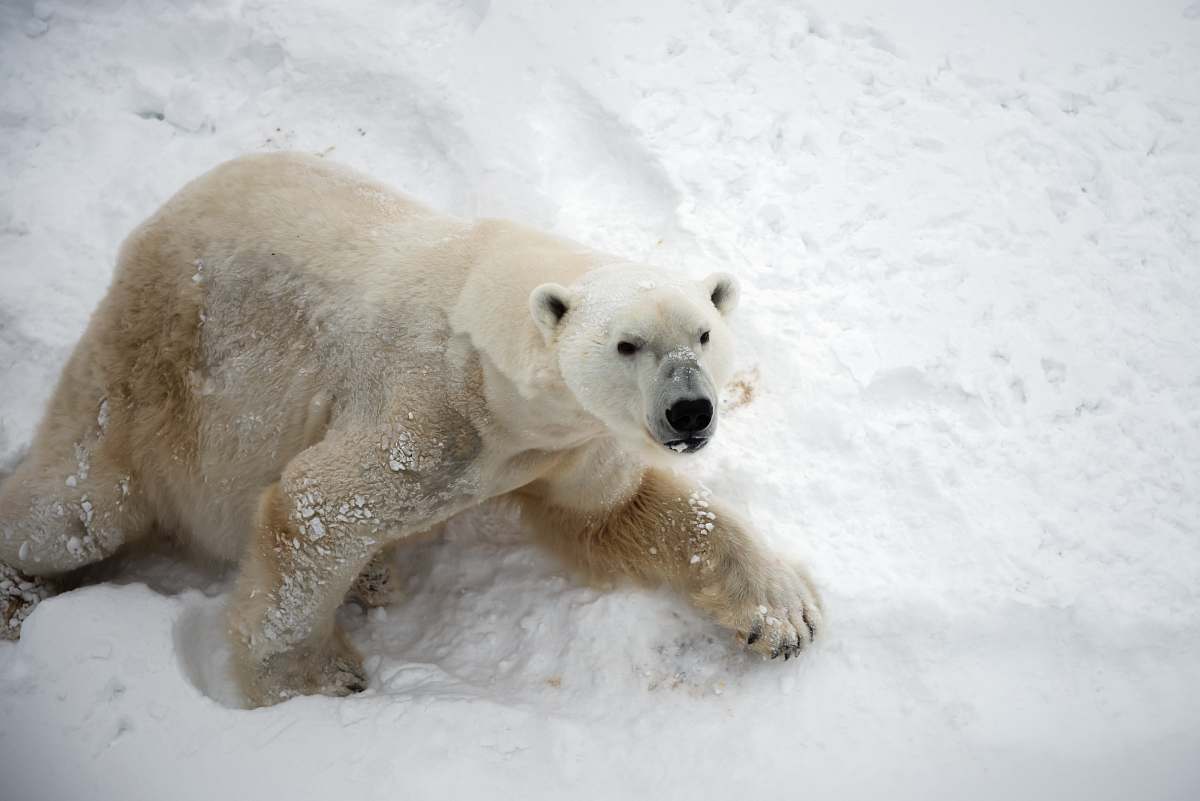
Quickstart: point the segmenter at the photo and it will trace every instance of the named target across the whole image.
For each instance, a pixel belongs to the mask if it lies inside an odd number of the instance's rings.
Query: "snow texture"
[[[1187,0],[846,1],[604,3],[252,0],[12,0],[0,5],[0,462],[12,466],[29,441],[58,372],[108,281],[120,239],[190,177],[237,153],[289,148],[327,154],[461,216],[509,216],[609,251],[697,275],[729,269],[746,285],[737,321],[743,370],[714,446],[687,462],[705,484],[747,514],[781,553],[806,558],[824,593],[829,629],[799,662],[759,662],[669,593],[585,588],[527,543],[507,513],[484,508],[454,521],[445,540],[415,546],[397,557],[398,598],[386,609],[341,612],[366,658],[371,688],[353,699],[302,698],[256,712],[236,709],[220,614],[229,583],[159,555],[130,563],[123,583],[101,582],[41,603],[17,643],[0,643],[0,797],[5,799],[418,798],[709,798],[751,793],[775,798],[1180,799],[1200,796],[1200,211],[1200,6]],[[394,470],[412,455],[396,440]]]

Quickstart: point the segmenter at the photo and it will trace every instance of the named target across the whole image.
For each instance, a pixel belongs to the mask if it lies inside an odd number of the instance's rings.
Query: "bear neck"
[[[462,291],[451,314],[451,325],[455,332],[468,337],[474,349],[494,365],[495,369],[509,381],[521,397],[531,399],[566,391],[558,364],[554,342],[547,343],[533,321],[529,309],[529,296],[536,286],[551,282],[571,286],[606,259],[602,255],[570,241],[559,239],[503,220],[483,220],[475,225],[474,259]]]

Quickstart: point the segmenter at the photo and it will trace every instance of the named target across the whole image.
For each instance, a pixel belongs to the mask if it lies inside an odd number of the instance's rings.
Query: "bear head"
[[[528,297],[531,314],[547,345],[554,350],[563,380],[583,409],[601,421],[624,446],[652,458],[669,452],[692,453],[704,447],[717,432],[719,391],[730,378],[734,341],[725,320],[737,305],[739,290],[735,278],[720,272],[699,281],[680,280],[643,266],[615,265],[592,270],[570,288],[551,283],[537,286]]]

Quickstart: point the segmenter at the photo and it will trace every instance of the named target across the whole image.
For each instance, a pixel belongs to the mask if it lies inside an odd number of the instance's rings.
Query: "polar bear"
[[[738,302],[738,285],[729,274],[687,281],[501,220],[468,222],[438,214],[374,181],[314,156],[269,153],[229,161],[187,185],[123,243],[113,282],[66,367],[26,458],[0,489],[0,610],[8,637],[57,576],[106,557],[154,531],[168,531],[207,556],[239,564],[228,617],[237,676],[250,705],[266,705],[300,694],[344,695],[366,686],[360,659],[335,625],[335,612],[363,572],[378,580],[378,554],[489,498],[510,498],[540,540],[591,574],[669,584],[762,655],[791,657],[811,641],[822,620],[817,596],[803,569],[769,554],[744,523],[686,479],[686,455],[706,446],[718,428],[717,392],[730,376],[733,341],[725,320]]]

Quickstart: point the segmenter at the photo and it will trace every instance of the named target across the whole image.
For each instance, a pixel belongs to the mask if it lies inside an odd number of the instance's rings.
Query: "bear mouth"
[[[666,448],[678,453],[684,454],[697,452],[708,444],[709,438],[705,437],[694,437],[682,439],[674,440],[662,443]]]

